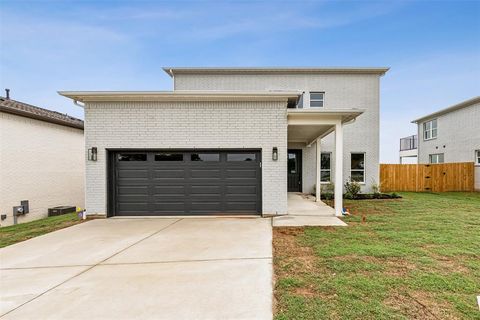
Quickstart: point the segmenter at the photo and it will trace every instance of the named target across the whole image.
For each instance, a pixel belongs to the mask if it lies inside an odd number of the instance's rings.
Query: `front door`
[[[302,175],[302,150],[293,149],[289,149],[288,152],[288,192],[302,192],[302,181],[301,179]]]

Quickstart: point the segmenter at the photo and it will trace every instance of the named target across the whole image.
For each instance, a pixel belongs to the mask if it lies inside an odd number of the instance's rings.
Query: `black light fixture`
[[[273,147],[272,152],[272,159],[273,161],[277,161],[278,159],[278,149],[277,147]]]
[[[88,160],[93,161],[97,161],[97,147],[93,147],[89,149],[88,150]]]

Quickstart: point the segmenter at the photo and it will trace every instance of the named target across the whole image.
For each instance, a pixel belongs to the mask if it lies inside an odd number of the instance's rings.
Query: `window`
[[[476,150],[475,153],[475,165],[480,165],[480,150]]]
[[[327,152],[329,153],[321,153],[321,178],[321,182],[330,182],[331,180],[331,153]]]
[[[214,162],[218,162],[220,158],[220,155],[217,153],[194,153],[192,154],[191,155],[191,161],[197,161]]]
[[[365,181],[365,153],[352,153],[351,156],[351,181],[355,181],[357,182],[364,183]]]
[[[440,154],[430,154],[429,157],[429,162],[433,164],[440,163],[444,163],[444,154],[442,153]]]
[[[310,107],[323,107],[324,105],[324,92],[310,92]]]
[[[230,153],[228,154],[227,155],[227,161],[255,161],[256,159],[256,157],[254,153]]]
[[[288,173],[294,174],[297,173],[297,154],[295,153],[290,153],[289,151],[288,156]]]
[[[424,135],[424,140],[426,140],[435,139],[437,136],[437,119],[435,119],[424,123],[423,125]]]
[[[146,161],[147,159],[147,154],[118,154],[117,158],[119,162],[120,161]]]
[[[155,161],[183,161],[183,154],[181,153],[157,153],[159,154],[155,154]]]

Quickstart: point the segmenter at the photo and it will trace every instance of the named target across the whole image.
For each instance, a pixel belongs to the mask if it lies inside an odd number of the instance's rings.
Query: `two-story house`
[[[86,163],[86,213],[113,216],[154,215],[262,214],[267,215],[287,214],[287,192],[314,193],[320,201],[320,184],[332,182],[335,186],[335,206],[337,216],[341,214],[343,185],[346,180],[359,181],[364,191],[369,191],[372,183],[379,182],[379,132],[380,78],[389,69],[385,68],[163,68],[173,79],[174,91],[147,92],[67,91],[59,92],[85,108]]]
[[[475,162],[475,189],[480,190],[480,132],[479,128],[480,120],[480,97],[478,96],[417,119],[413,121],[418,127],[418,163],[471,162]]]

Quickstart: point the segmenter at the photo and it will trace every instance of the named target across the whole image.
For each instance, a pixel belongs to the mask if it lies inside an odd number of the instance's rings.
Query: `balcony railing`
[[[400,151],[403,151],[417,149],[418,145],[418,139],[417,135],[413,135],[408,137],[402,138],[400,140]]]

